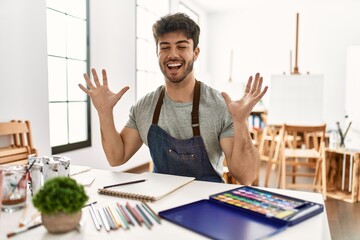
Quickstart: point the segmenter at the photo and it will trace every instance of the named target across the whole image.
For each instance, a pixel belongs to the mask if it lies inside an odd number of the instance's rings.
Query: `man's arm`
[[[246,87],[244,96],[240,100],[234,101],[225,93],[222,93],[227,105],[228,110],[232,117],[234,130],[234,138],[224,138],[220,140],[221,147],[225,155],[228,167],[231,174],[242,184],[248,185],[255,181],[259,159],[259,154],[255,146],[253,145],[249,130],[248,131],[247,119],[256,103],[263,97],[267,90],[266,86],[262,91],[262,84],[263,80],[259,73],[256,73],[254,83],[252,83],[253,78],[251,76],[249,79]]]
[[[225,156],[228,168],[232,176],[234,176],[240,184],[249,185],[254,181],[256,177],[259,158],[258,152],[255,146],[253,145],[251,137],[246,123],[242,126],[234,126],[234,137],[223,138],[219,141]]]
[[[89,89],[85,88],[82,84],[79,84],[80,89],[82,90],[91,98],[92,102],[98,113],[100,125],[102,145],[108,161],[111,166],[118,166],[127,162],[142,145],[142,141],[137,130],[128,128],[124,128],[120,134],[117,131],[114,123],[113,108],[129,88],[130,87],[125,87],[117,93],[111,92],[108,86],[106,71],[102,70],[103,83],[101,85],[95,69],[91,70],[93,76],[94,84],[91,82],[90,77],[86,74],[83,75]]]
[[[135,129],[124,127],[121,132],[122,133],[118,133],[115,127],[112,111],[111,114],[103,116],[99,115],[100,123],[101,136],[102,146],[104,150],[106,157],[108,161],[111,166],[118,166],[123,164],[127,162],[137,151],[143,143],[137,130]]]

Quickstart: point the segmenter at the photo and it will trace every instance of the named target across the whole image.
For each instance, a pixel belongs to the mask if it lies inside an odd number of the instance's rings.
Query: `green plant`
[[[79,211],[84,205],[88,198],[86,194],[83,186],[77,183],[74,179],[67,177],[56,177],[45,182],[44,186],[36,193],[32,200],[34,205],[38,210],[44,214],[70,213],[74,213]]]

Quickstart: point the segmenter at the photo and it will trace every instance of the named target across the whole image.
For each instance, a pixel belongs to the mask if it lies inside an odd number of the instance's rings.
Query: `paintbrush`
[[[344,137],[341,129],[340,124],[339,122],[336,122],[338,131],[339,133],[341,142],[340,145],[341,147],[344,143]]]
[[[9,195],[11,196],[13,195],[15,191],[19,186],[22,180],[23,181],[24,179],[27,175],[30,170],[36,161],[33,161],[27,169],[25,173],[20,179],[17,184],[16,184],[12,190],[11,194]]]
[[[28,227],[22,228],[18,228],[20,229],[16,230],[13,232],[8,233],[7,236],[9,238],[21,233],[25,232],[29,230],[33,229],[42,225],[42,223],[39,223]]]

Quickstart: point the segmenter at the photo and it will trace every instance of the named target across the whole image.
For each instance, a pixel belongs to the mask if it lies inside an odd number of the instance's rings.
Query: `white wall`
[[[0,123],[14,119],[29,119],[32,124],[34,143],[40,156],[51,155],[51,149],[49,143],[48,82],[47,77],[46,21],[46,8],[45,1],[39,0],[34,1],[20,0],[0,0],[0,79]],[[90,60],[91,66],[99,70],[107,68],[110,88],[115,92],[127,85],[131,87],[114,109],[115,120],[118,131],[122,128],[128,118],[129,109],[135,100],[135,0],[106,0],[102,1],[90,0],[90,23],[91,53]],[[99,124],[96,110],[92,107],[91,111],[92,131],[92,147],[85,148],[80,150],[64,153],[71,158],[73,164],[82,164],[110,170],[101,146]],[[147,147],[143,147],[128,164],[112,169],[124,170],[142,164],[150,159]],[[79,76],[79,82],[83,81],[82,76]]]
[[[346,52],[348,45],[360,45],[360,1],[348,0],[342,1],[338,0],[328,1],[299,1],[276,0],[272,1],[259,1],[249,2],[238,9],[224,13],[213,13],[208,16],[208,69],[212,84],[226,88],[229,74],[230,51],[234,49],[234,60],[233,81],[238,82],[245,82],[249,76],[259,72],[264,76],[265,83],[269,84],[271,75],[276,74],[289,73],[290,65],[290,49],[295,56],[295,37],[296,13],[300,12],[299,35],[299,56],[298,61],[299,69],[302,74],[310,73],[324,75],[324,118],[331,128],[337,121],[342,120],[345,113],[345,96],[346,62]],[[266,95],[264,103],[267,103],[269,94]],[[240,97],[242,92],[238,92]]]
[[[345,139],[345,146],[351,148],[360,148],[360,113],[358,103],[359,103],[360,81],[360,45],[355,46],[350,46],[347,50],[346,73],[346,87],[345,106],[346,114],[348,114],[348,120],[342,126],[344,132],[350,121],[353,122]]]
[[[40,154],[47,155],[51,154],[50,148],[49,127],[48,92],[47,71],[47,55],[45,1],[9,0],[0,0],[0,122],[5,122],[13,119],[30,120],[32,126],[34,143]]]

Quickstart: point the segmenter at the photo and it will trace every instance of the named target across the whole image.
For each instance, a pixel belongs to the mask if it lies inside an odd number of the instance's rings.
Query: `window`
[[[186,5],[184,3],[180,2],[178,6],[179,12],[185,13],[186,14],[194,21],[199,25],[199,15],[194,11]],[[194,71],[195,75],[200,72],[200,59],[199,57],[194,65]]]
[[[162,74],[159,68],[156,53],[156,47],[152,32],[152,25],[161,17],[169,13],[170,8],[169,1],[147,0],[137,0],[136,13],[136,96],[138,100],[143,96],[164,83]]]
[[[184,3],[180,2],[179,5],[179,12],[185,13],[186,14],[193,20],[198,24],[199,24],[199,18],[198,14],[186,5]]]
[[[47,0],[47,33],[48,55],[48,69],[49,103],[50,135],[50,144],[52,148],[52,154],[56,154],[77,149],[91,145],[90,118],[90,101],[87,95],[80,90],[77,85],[82,79],[82,74],[89,71],[89,53],[88,38],[89,34],[88,19],[88,0]]]

